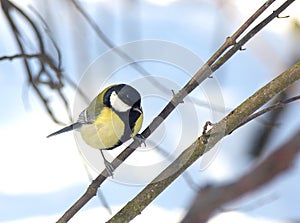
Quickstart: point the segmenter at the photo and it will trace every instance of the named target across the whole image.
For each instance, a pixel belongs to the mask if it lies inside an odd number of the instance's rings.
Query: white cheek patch
[[[131,110],[131,106],[122,101],[118,96],[114,90],[111,94],[110,98],[110,102],[113,109],[114,108],[116,111],[121,112],[125,112],[129,110],[130,108]]]

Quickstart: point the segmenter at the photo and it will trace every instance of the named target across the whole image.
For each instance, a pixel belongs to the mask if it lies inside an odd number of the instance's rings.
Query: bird
[[[136,89],[127,84],[122,83],[108,86],[95,97],[87,107],[80,113],[76,122],[53,133],[47,136],[47,138],[66,132],[73,130],[79,131],[84,142],[91,147],[100,150],[108,175],[113,176],[114,167],[112,165],[105,157],[102,150],[111,150],[121,145],[131,138],[135,138],[142,139],[143,137],[138,133],[142,127],[143,117],[143,112],[141,104],[141,95]]]

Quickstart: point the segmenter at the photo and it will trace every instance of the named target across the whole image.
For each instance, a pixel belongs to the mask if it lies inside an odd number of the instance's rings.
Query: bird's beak
[[[134,109],[133,107],[133,110],[138,112],[142,114],[142,109],[140,108],[135,107]]]

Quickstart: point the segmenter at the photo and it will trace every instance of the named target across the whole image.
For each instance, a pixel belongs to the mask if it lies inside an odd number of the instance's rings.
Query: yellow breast
[[[80,130],[81,135],[84,141],[90,146],[94,148],[101,149],[111,148],[116,145],[123,134],[125,130],[125,124],[115,112],[108,108],[104,107],[100,114],[94,122],[94,123],[87,125],[83,125]]]
[[[132,138],[137,135],[140,130],[142,126],[143,118],[143,114],[141,114],[138,119],[137,119],[131,135]]]

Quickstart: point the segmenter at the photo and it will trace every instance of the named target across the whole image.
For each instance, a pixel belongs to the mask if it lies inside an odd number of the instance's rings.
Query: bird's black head
[[[117,84],[119,85],[114,85],[110,88],[107,91],[104,96],[104,104],[118,112],[126,112],[132,109],[140,109],[141,111],[141,97],[138,91],[132,87],[126,84]]]

